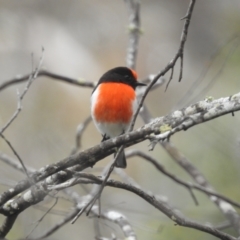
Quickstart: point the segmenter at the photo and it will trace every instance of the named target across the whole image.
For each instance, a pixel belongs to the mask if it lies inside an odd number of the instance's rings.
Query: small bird
[[[117,67],[108,71],[102,75],[92,93],[91,100],[91,112],[92,118],[96,127],[103,137],[102,141],[118,136],[125,133],[129,129],[131,121],[133,117],[138,105],[135,91],[136,87],[140,86],[144,86],[146,85],[137,81],[137,73],[133,70],[126,67]],[[123,150],[118,156],[118,159],[116,159],[116,167],[122,168],[126,168],[127,165],[125,155]],[[115,152],[114,156],[117,154]]]

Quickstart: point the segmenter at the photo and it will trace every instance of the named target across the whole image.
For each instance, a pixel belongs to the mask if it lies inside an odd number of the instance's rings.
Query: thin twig
[[[42,53],[38,66],[35,71],[35,73],[32,69],[32,74],[30,75],[27,83],[21,95],[18,94],[18,100],[17,109],[9,120],[5,125],[0,131],[0,135],[5,141],[11,149],[21,164],[25,173],[29,180],[31,184],[34,184],[34,182],[30,177],[24,164],[22,160],[17,152],[12,145],[5,137],[3,134],[3,133],[11,124],[17,117],[21,111],[22,109],[22,101],[24,97],[28,91],[32,83],[36,78],[38,74],[43,63],[44,57],[44,48],[42,48]],[[33,65],[33,60],[32,63]]]
[[[5,154],[0,152],[0,161],[4,162],[5,163],[15,169],[19,171],[20,171],[25,174],[25,172],[22,165],[13,158],[12,158],[9,156]],[[36,170],[35,169],[25,165],[26,168],[28,173],[32,173]]]
[[[224,196],[220,195],[216,195],[214,189],[201,172],[182,154],[181,154],[171,142],[163,142],[162,145],[167,151],[168,153],[176,163],[184,169],[194,180],[196,182],[200,185],[198,186],[204,187],[205,192],[209,194],[210,200],[215,203],[222,212],[229,220],[236,231],[240,234],[240,217],[236,211],[232,206],[232,205],[239,206],[239,204],[234,204],[236,203],[231,200],[231,201]],[[202,189],[198,187],[198,190],[204,190]]]
[[[204,193],[208,195],[209,196],[214,196],[227,202],[239,208],[240,208],[240,203],[230,199],[229,198],[210,189],[197,184],[191,183],[186,182],[182,180],[176,176],[169,172],[155,159],[151,156],[150,155],[138,150],[129,150],[126,154],[127,157],[132,157],[137,156],[141,157],[146,160],[153,164],[158,170],[171,179],[177,183],[185,187],[189,190],[192,195],[194,201],[197,205],[197,200],[192,191],[192,189],[195,189]]]
[[[182,97],[175,107],[176,108],[182,107],[185,101],[187,100],[189,101],[185,104],[187,105],[194,101],[194,99],[196,100],[197,98],[195,97],[190,100],[190,99],[192,95],[196,89],[199,89],[199,85],[204,79],[211,68],[213,64],[224,48],[231,43],[237,39],[239,39],[239,36],[235,34],[232,36],[225,42],[216,48],[215,50],[210,57],[210,59],[208,60],[206,65],[202,70],[200,74],[197,78],[192,84],[188,91],[185,93],[184,97]],[[229,58],[228,53],[226,57],[227,58]],[[201,90],[202,94],[204,93]],[[223,64],[222,66],[224,67]],[[211,82],[213,79],[210,81]]]
[[[239,46],[240,45],[240,41],[238,40],[230,49],[227,54],[218,70],[215,74],[210,80],[208,84],[200,91],[196,94],[195,93],[194,98],[190,99],[192,100],[187,103],[195,101],[200,98],[203,94],[210,90],[215,83],[221,75],[224,70],[224,69],[229,61],[229,60],[236,51],[236,50]]]
[[[177,56],[177,58],[180,58],[180,67],[179,82],[180,82],[182,78],[183,66],[183,65],[184,47],[187,39],[188,31],[194,6],[195,4],[195,0],[191,0],[191,1],[188,8],[186,16],[183,19],[182,17],[182,21],[184,19],[185,21],[184,26],[182,32],[180,43],[180,47]],[[169,85],[171,80],[167,83],[165,91],[167,90],[168,86]]]
[[[8,141],[4,135],[0,133],[0,135],[4,140],[13,152],[15,156],[16,156],[20,163],[24,171],[24,172],[28,178],[32,186],[34,183],[33,179],[30,178],[32,177],[30,177],[26,168],[23,161],[19,155],[10,142],[11,141]]]
[[[113,163],[111,165],[102,183],[100,188],[99,188],[97,193],[95,195],[81,210],[77,216],[73,219],[71,223],[74,224],[76,220],[80,217],[83,212],[87,210],[88,206],[89,208],[87,212],[87,214],[88,216],[90,212],[97,199],[99,199],[101,196],[103,190],[107,181],[115,166],[116,162],[117,159],[119,155],[123,149],[124,146],[121,146],[118,150]]]
[[[117,181],[113,180],[109,180],[104,184],[108,186],[124,189],[133,193],[134,193],[162,212],[164,214],[167,216],[178,225],[191,228],[205,232],[224,240],[235,240],[237,239],[227,234],[207,225],[201,224],[191,220],[187,219],[183,214],[178,211],[176,211],[172,208],[166,203],[163,203],[151,195],[148,194],[144,191],[143,190],[131,185]],[[84,180],[80,178],[74,182],[73,186],[74,185],[81,183],[100,184],[101,186],[104,180],[100,179],[93,175],[89,174],[87,175],[91,175],[90,179],[94,179],[95,180],[90,180],[84,181]],[[58,186],[54,186],[53,189],[57,189],[61,190],[65,187],[61,184],[60,184],[58,189]],[[86,174],[85,177],[87,176]]]
[[[22,109],[22,101],[25,95],[28,91],[32,83],[37,77],[41,67],[43,63],[44,57],[44,48],[42,48],[42,53],[38,66],[35,71],[30,74],[29,73],[28,81],[22,93],[21,92],[20,96],[18,92],[18,98],[17,109],[9,120],[5,125],[0,131],[0,134],[4,134],[3,133],[17,117],[21,111]]]
[[[129,150],[127,156],[130,157],[138,156],[150,162],[151,163],[162,173],[177,183],[183,186],[188,189],[193,200],[196,205],[198,205],[198,203],[197,199],[192,190],[192,185],[186,182],[185,182],[174,175],[166,170],[158,161],[151,156],[150,155],[138,150]]]
[[[34,227],[26,237],[26,239],[29,239],[29,237],[38,226],[46,216],[56,205],[58,201],[58,198],[55,198],[55,202],[53,204],[43,215],[37,222],[37,223]]]
[[[123,214],[118,212],[114,210],[106,210],[102,212],[99,208],[101,205],[99,202],[98,206],[94,205],[91,210],[91,214],[93,214],[95,218],[96,217],[103,219],[105,219],[118,225],[121,229],[127,239],[136,240],[137,240],[136,235],[131,225],[128,220]],[[96,190],[98,189],[99,185],[96,185],[97,188],[92,190],[83,200],[83,197],[80,197],[78,193],[69,188],[66,189],[66,194],[71,197],[71,198],[77,205],[78,209],[85,205],[84,199],[88,199],[95,195]],[[106,168],[105,170],[104,168],[104,172],[108,170],[110,168]]]
[[[96,85],[94,84],[96,83],[82,79],[77,79],[69,78],[69,77],[53,73],[49,71],[45,70],[40,70],[37,77],[48,77],[54,80],[59,80],[65,82],[69,84],[72,84],[76,86],[92,88]],[[16,78],[7,81],[0,85],[0,91],[4,90],[6,88],[11,86],[15,84],[21,83],[26,81],[32,76],[32,72],[31,74],[29,74],[22,76],[14,77]]]
[[[56,224],[41,235],[40,236],[36,238],[31,238],[34,239],[44,239],[48,237],[61,228],[73,219],[79,211],[78,209],[74,209],[73,211],[63,218],[60,222],[56,223]]]
[[[136,112],[135,113],[133,118],[131,124],[129,131],[132,131],[138,114],[140,110],[147,95],[151,88],[159,78],[163,76],[170,70],[175,66],[176,62],[179,58],[179,57],[182,59],[184,47],[187,37],[188,29],[190,22],[194,6],[195,2],[195,0],[191,0],[187,12],[185,22],[182,33],[180,44],[178,51],[174,57],[165,67],[161,72],[157,74],[153,80],[147,87],[142,97]],[[168,82],[167,86],[168,86],[170,82]]]
[[[228,221],[224,221],[226,222],[223,222],[215,226],[216,229],[221,230],[222,230],[232,227],[232,224]]]
[[[71,154],[71,155],[77,153],[77,151],[79,151],[81,147],[81,138],[83,133],[87,127],[88,125],[92,120],[91,116],[90,116],[86,118],[82,123],[78,125],[77,130],[76,136],[75,147],[72,149]]]

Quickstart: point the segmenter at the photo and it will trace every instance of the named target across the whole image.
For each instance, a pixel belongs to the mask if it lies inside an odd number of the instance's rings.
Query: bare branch
[[[76,86],[83,87],[93,88],[95,85],[95,83],[93,82],[87,81],[83,79],[75,79],[64,76],[57,74],[44,70],[39,70],[37,77],[48,77],[54,80],[57,80],[65,82]],[[33,74],[28,74],[26,75],[17,77],[8,81],[7,81],[0,85],[0,91],[4,90],[6,88],[11,86],[15,84],[21,83],[27,81],[32,75]]]
[[[158,163],[156,159],[155,159],[151,156],[141,151],[135,150],[133,150],[128,152],[128,157],[139,156],[153,164],[157,169],[165,175],[167,176],[174,181],[179,184],[185,187],[190,193],[191,197],[192,197],[195,204],[198,205],[198,203],[197,199],[192,190],[192,185],[183,181],[171,173],[166,170],[160,163]]]
[[[109,221],[117,224],[121,229],[127,239],[136,240],[137,240],[137,237],[131,225],[128,220],[123,214],[118,212],[114,210],[108,210],[110,211],[106,211],[102,212],[100,217]],[[93,206],[92,211],[95,215],[95,216],[99,216],[98,214],[99,210],[97,206],[95,206],[97,205]]]
[[[27,239],[29,239],[29,237],[38,226],[43,220],[47,215],[56,205],[58,201],[58,198],[55,198],[55,202],[54,203],[43,215],[37,222],[37,223],[34,227],[30,232],[26,238]]]
[[[17,218],[18,214],[12,214],[14,215],[7,216],[4,221],[1,227],[0,228],[0,238],[3,239],[11,229]]]
[[[83,133],[87,127],[88,125],[92,120],[91,116],[90,116],[86,118],[82,123],[78,125],[77,129],[76,140],[75,147],[72,149],[71,154],[71,155],[77,153],[78,149],[79,151],[81,147],[81,138]]]
[[[127,52],[126,63],[127,61],[127,66],[132,69],[135,69],[136,65],[136,61],[138,49],[139,36],[141,32],[140,21],[140,3],[137,1],[139,0],[125,0],[126,4],[128,5],[129,11],[129,28],[128,26],[129,32],[129,40]]]
[[[232,225],[229,221],[224,221],[226,222],[221,223],[214,227],[217,228],[215,229],[222,230],[226,229],[233,226]]]
[[[194,5],[194,1],[193,3],[189,5],[188,14],[183,18],[186,19],[183,32],[182,33],[180,47],[175,57],[170,63],[173,66],[169,66],[165,73],[162,74],[162,76],[169,70],[171,69],[171,74],[166,89],[171,81],[173,76],[174,67],[177,60],[180,56],[180,70],[179,81],[181,80],[182,76],[183,62],[183,58],[184,44],[185,44],[189,25]],[[139,110],[141,109],[140,114],[145,123],[149,123],[152,119],[151,115],[148,110],[146,106],[143,103],[143,97],[141,102],[140,100],[140,105],[135,115],[135,120],[133,119],[131,128],[132,130]],[[236,222],[240,222],[239,218],[236,214],[235,210],[231,208],[232,209],[231,211],[227,211],[227,216],[229,219],[229,215],[232,223],[236,226],[235,229],[239,229],[238,223]],[[138,37],[140,36],[137,34],[133,35],[133,33],[130,37],[129,42],[130,44],[134,42],[133,39],[131,42],[131,39],[135,37],[136,41],[135,40],[136,45],[131,48],[136,49],[137,49]],[[177,148],[171,149],[172,144],[170,143],[165,143],[161,145],[169,152],[173,150]],[[129,49],[128,52],[128,56],[131,56],[127,58],[136,60],[136,59]],[[135,66],[135,61],[133,65],[130,61],[127,61],[127,65],[130,67]],[[226,211],[218,203],[218,205],[225,215],[226,215]],[[230,201],[232,200],[227,199],[230,203],[238,207],[238,203],[232,202]],[[153,85],[151,82],[148,86],[153,86],[153,87],[157,84]],[[189,188],[191,195],[194,196],[192,191]],[[153,81],[156,81],[157,78],[154,78]],[[226,64],[226,60],[225,60],[223,64]],[[139,89],[144,91],[144,88]],[[235,36],[233,38],[234,39],[237,37]],[[214,79],[219,75],[217,74],[215,78]],[[229,57],[230,53],[230,51],[228,55]],[[204,77],[205,73],[203,73]],[[164,146],[168,146],[167,148]],[[230,40],[232,41],[232,38]],[[235,47],[238,45],[234,46]],[[223,197],[225,196],[220,196]]]
[[[131,177],[122,169],[120,168],[115,168],[114,171],[122,180],[123,181],[138,188],[141,188],[141,186]],[[126,155],[126,157],[130,157],[129,151],[125,153]]]
[[[17,109],[9,120],[1,130],[0,128],[0,134],[4,134],[3,133],[17,117],[20,112],[21,112],[22,108],[22,101],[25,95],[29,89],[32,83],[37,77],[43,62],[44,58],[44,50],[42,47],[42,55],[39,62],[38,66],[35,71],[36,72],[32,72],[29,76],[28,81],[25,87],[25,88],[21,94],[20,96],[18,93],[18,98]],[[1,91],[1,87],[0,89]]]
[[[106,186],[109,186],[124,189],[133,193],[134,193],[162,212],[164,214],[167,216],[178,225],[191,228],[205,232],[224,240],[233,240],[237,238],[235,238],[212,227],[198,223],[194,221],[189,220],[181,213],[171,208],[167,203],[163,203],[157,199],[138,188],[134,186],[117,181],[113,180],[109,180],[106,182]],[[77,180],[72,184],[74,185],[80,183],[89,183],[102,184],[103,180],[100,179],[93,175],[89,174],[88,173],[90,181],[85,181],[81,178]],[[52,187],[49,188],[51,189],[62,189],[67,186],[65,186],[61,184],[58,186],[56,185]],[[87,177],[87,174],[82,175],[83,174],[79,173],[79,176]]]
[[[73,219],[72,224],[74,224],[76,220],[80,217],[83,212],[87,210],[88,206],[89,208],[87,212],[87,214],[88,216],[97,199],[100,199],[102,192],[105,186],[105,184],[109,178],[111,174],[114,169],[117,159],[119,155],[123,149],[124,146],[122,145],[118,150],[113,163],[111,165],[109,169],[107,167],[107,173],[105,177],[104,178],[102,185],[100,187],[96,192],[94,196],[81,210],[77,216]],[[100,211],[99,216],[101,213]],[[100,205],[99,208],[100,210]]]
[[[133,240],[136,239],[136,235],[133,230],[131,226],[125,216],[117,212],[112,210],[110,211],[105,211],[99,215],[99,211],[97,206],[93,206],[91,213],[102,218],[118,224],[120,226],[126,237],[130,237],[131,236]],[[58,223],[52,227],[47,231],[40,236],[36,238],[31,237],[31,239],[42,239],[47,237],[51,235],[60,228],[70,221],[78,214],[79,210],[79,208],[75,208],[74,210]],[[70,189],[65,189],[67,196],[72,198],[71,199],[77,204],[79,204],[82,200],[80,196],[75,192],[74,192]],[[43,215],[41,219],[38,220],[38,225],[43,219],[52,209],[56,204],[57,202],[55,202],[51,208],[47,210],[45,214]],[[19,165],[15,160],[11,159],[10,160],[10,165],[16,166],[17,164]],[[6,155],[0,155],[0,159],[2,157],[7,160],[7,163],[9,163],[9,159]],[[23,171],[22,166],[17,166],[18,171]],[[32,231],[38,226],[35,226],[35,227],[28,236],[32,233]],[[33,169],[31,170],[28,169],[28,171],[34,171]],[[49,181],[48,179],[48,183],[50,183]],[[90,194],[94,194],[93,192]],[[58,197],[56,200],[57,201]]]
[[[239,39],[239,36],[235,34],[232,36],[219,47],[219,46],[215,49],[213,53],[210,57],[210,58],[205,65],[200,74],[195,81],[194,81],[189,89],[182,98],[177,104],[176,108],[183,106],[184,102],[188,100],[187,104],[189,104],[192,102],[197,101],[197,97],[198,97],[201,95],[200,94],[196,97],[195,95],[191,100],[192,93],[193,94],[196,89],[199,89],[199,85],[206,76],[215,61],[222,51],[224,47],[225,47],[237,39]],[[225,65],[230,56],[233,49],[231,47],[231,49],[225,58],[224,62],[225,62],[219,69],[224,68]],[[215,80],[218,78],[216,77],[220,74],[217,74],[211,81],[210,79],[210,83]],[[233,45],[234,50],[237,46],[238,45]],[[201,94],[203,94],[203,91],[201,91]],[[209,85],[208,88],[209,90]]]
[[[191,0],[190,3],[186,16],[185,23],[184,25],[179,49],[175,56],[165,67],[165,68],[158,73],[153,80],[147,87],[142,97],[137,110],[134,115],[133,119],[131,123],[130,131],[133,130],[134,125],[138,114],[140,110],[147,95],[151,88],[159,78],[163,76],[170,70],[175,67],[176,62],[179,58],[180,56],[182,62],[183,60],[183,53],[184,47],[187,37],[188,29],[190,22],[193,10],[193,8],[195,4],[195,0]],[[182,70],[181,69],[179,81],[180,80],[181,80],[182,75],[181,77]],[[170,82],[169,81],[166,88],[166,90],[168,86]]]
[[[33,237],[30,239],[43,239],[50,236],[51,235],[65,225],[73,219],[79,211],[78,209],[74,209],[73,211],[66,216],[59,222],[54,225],[54,226],[49,229],[44,233],[40,236],[36,238],[33,238]]]
[[[130,146],[147,139],[154,139],[157,141],[161,141],[180,131],[223,115],[229,113],[240,110],[240,92],[230,97],[222,98],[209,102],[208,100],[199,102],[181,110],[178,110],[164,117],[156,118],[150,123],[145,125],[139,129],[112,139],[105,141],[100,144],[66,158],[54,164],[49,165],[32,174],[31,177],[36,182],[41,181],[51,175],[69,167],[78,166],[78,171],[85,169],[92,166],[97,162],[114,152],[114,148],[120,147],[121,145]],[[15,196],[29,187],[29,181],[27,179],[21,181],[14,187],[8,190],[0,195],[0,205],[2,205]],[[168,131],[160,133],[161,126],[168,126]],[[158,134],[155,137],[154,134]]]
[[[223,195],[217,193],[208,188],[202,187],[201,185],[197,185],[193,183],[189,183],[182,180],[176,176],[169,172],[155,159],[151,156],[141,151],[137,150],[131,150],[126,153],[126,156],[131,157],[135,156],[139,156],[143,158],[153,164],[158,170],[171,179],[177,183],[185,187],[189,190],[191,195],[193,198],[194,201],[198,206],[197,201],[197,200],[195,196],[192,191],[192,189],[195,189],[200,191],[208,195],[217,197],[239,208],[240,208],[240,203],[238,203],[228,198]],[[164,145],[165,145],[165,143],[161,143]]]
[[[25,166],[23,161],[19,155],[10,142],[10,141],[7,140],[4,135],[0,133],[0,135],[4,140],[13,152],[14,154],[17,158],[21,165],[23,170],[24,170],[24,172],[28,178],[29,182],[32,184],[34,184],[33,180],[31,179]]]
[[[111,210],[102,212],[99,208],[98,206],[94,205],[91,210],[91,214],[92,214],[96,217],[103,219],[105,219],[109,221],[117,224],[121,229],[125,236],[125,237],[130,238],[133,240],[137,239],[136,235],[132,227],[125,216],[122,214],[114,210]],[[82,209],[86,204],[87,200],[93,198],[95,194],[96,196],[96,189],[98,189],[98,187],[95,189],[88,195],[83,198],[79,196],[79,194],[75,192],[68,188],[67,191],[68,196],[69,196],[76,202],[78,209]],[[108,168],[105,169],[108,170]],[[104,183],[100,184],[103,185],[103,184]]]
[[[183,60],[184,48],[187,38],[189,26],[191,20],[192,12],[193,14],[193,9],[195,4],[195,0],[191,0],[186,16],[183,19],[182,17],[182,21],[184,19],[185,21],[181,37],[180,43],[180,47],[178,52],[178,56],[180,59],[180,71],[179,80],[180,82],[182,78],[183,64]],[[170,82],[168,82],[166,88],[166,90],[168,86]]]
[[[23,168],[21,164],[20,164],[14,159],[9,156],[8,156],[5,154],[0,152],[0,161],[2,161],[10,166],[15,169],[22,172],[23,173],[25,173]],[[25,165],[25,168],[26,166],[28,172],[32,173],[36,170],[30,167]]]
[[[208,84],[200,91],[196,94],[192,100],[192,101],[196,101],[196,99],[198,99],[205,93],[211,89],[214,84],[221,75],[224,70],[224,69],[230,58],[236,51],[236,50],[239,46],[240,45],[240,41],[237,41],[236,43],[232,45],[230,50],[228,52],[226,56],[223,60],[219,69],[215,74],[210,80]]]
[[[206,193],[209,193],[210,200],[214,202],[231,223],[235,230],[240,234],[240,217],[236,211],[230,204],[234,205],[238,207],[239,207],[239,204],[237,204],[231,200],[225,198],[224,196],[216,194],[214,189],[200,171],[184,156],[177,150],[173,144],[174,143],[169,143],[166,142],[162,143],[163,146],[172,157],[172,159],[182,167],[199,185],[204,187]],[[198,187],[197,189],[200,190],[204,190]]]

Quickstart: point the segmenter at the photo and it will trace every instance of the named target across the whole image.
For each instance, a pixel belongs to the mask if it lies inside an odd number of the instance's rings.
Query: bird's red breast
[[[119,123],[119,122],[126,123],[130,123],[133,113],[133,102],[136,96],[133,88],[127,84],[115,82],[104,82],[98,85],[97,92],[97,97],[93,111],[94,116],[96,121],[100,122]]]

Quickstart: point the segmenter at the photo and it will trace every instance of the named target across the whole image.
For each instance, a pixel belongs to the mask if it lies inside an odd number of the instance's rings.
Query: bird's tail
[[[115,166],[119,168],[125,168],[127,167],[126,156],[125,158],[124,148],[119,154],[117,159],[116,160],[116,164]],[[116,154],[116,152],[114,155],[115,158]]]

